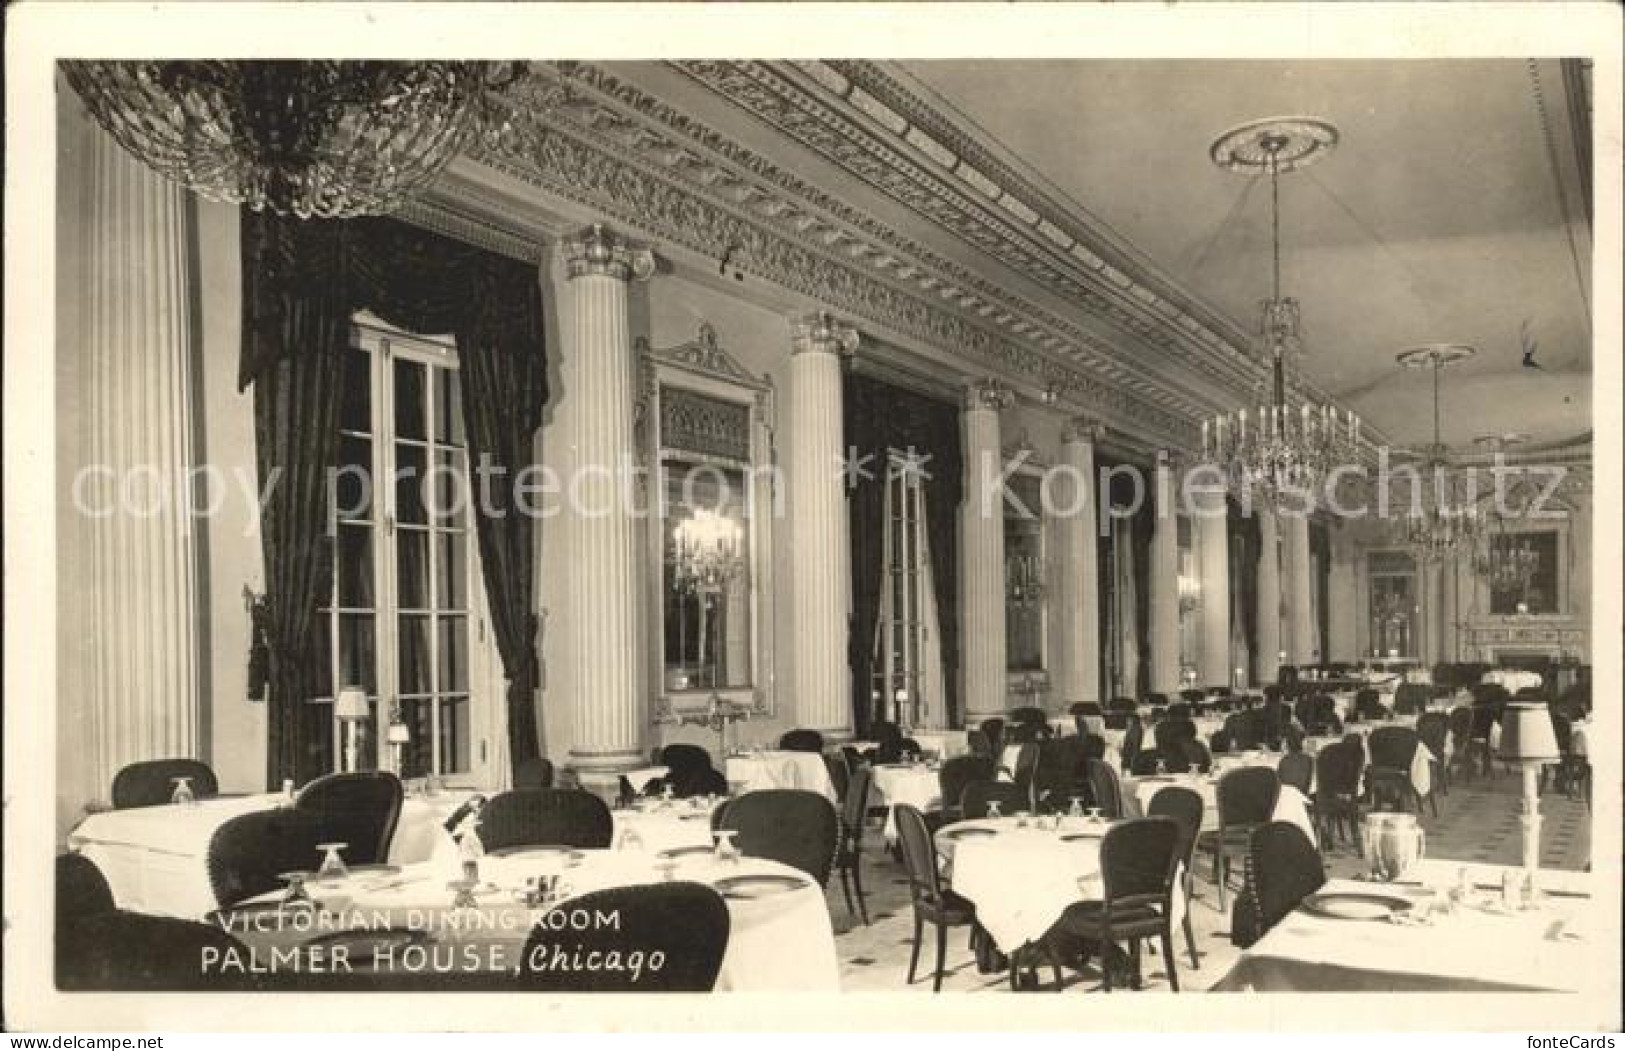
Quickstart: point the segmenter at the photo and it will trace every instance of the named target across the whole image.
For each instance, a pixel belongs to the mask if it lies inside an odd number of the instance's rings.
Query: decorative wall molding
[[[966,360],[968,369],[991,367],[1040,385],[1053,383],[1067,396],[1125,429],[1187,446],[1197,439],[1193,422],[1205,409],[1151,382],[1110,378],[1122,368],[1102,366],[1102,376],[1078,371],[1031,343],[1011,340],[945,308],[940,279],[915,271],[920,282],[940,287],[933,300],[851,261],[862,257],[839,231],[820,227],[825,236],[808,235],[817,217],[791,207],[776,190],[766,202],[761,184],[690,151],[677,150],[670,136],[584,97],[532,121],[516,115],[516,137],[479,158],[494,170],[694,251],[714,256],[725,245],[738,245],[744,269],[812,299],[895,330]]]

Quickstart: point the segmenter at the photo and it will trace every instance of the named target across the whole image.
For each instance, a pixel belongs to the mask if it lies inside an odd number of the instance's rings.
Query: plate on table
[[[1410,899],[1398,895],[1363,891],[1342,891],[1311,894],[1303,900],[1304,907],[1313,913],[1332,918],[1356,920],[1384,920],[1398,913],[1406,912],[1413,908],[1414,902]]]
[[[517,846],[487,851],[486,856],[499,859],[522,860],[579,860],[585,857],[582,851],[562,845],[542,845],[538,846]]]
[[[322,960],[332,960],[341,952],[351,964],[371,965],[378,957],[396,953],[410,946],[425,944],[429,939],[426,931],[411,929],[355,929],[324,934],[302,944],[299,950],[302,955],[319,955]]]
[[[1171,775],[1146,775],[1136,777],[1135,780],[1144,783],[1173,783],[1178,779]]]
[[[1098,840],[1104,837],[1106,829],[1100,829],[1098,830],[1089,830],[1064,834],[1059,837],[1062,842],[1070,842],[1088,840]]]
[[[692,845],[684,847],[661,850],[656,856],[669,859],[688,856],[709,855],[714,854],[714,847],[706,845]]]
[[[941,833],[942,838],[951,841],[958,841],[964,839],[990,837],[999,834],[993,829],[975,827],[953,829]]]
[[[726,877],[714,881],[711,885],[726,898],[738,900],[754,900],[805,888],[810,885],[806,880],[793,876],[774,874],[761,874]]]

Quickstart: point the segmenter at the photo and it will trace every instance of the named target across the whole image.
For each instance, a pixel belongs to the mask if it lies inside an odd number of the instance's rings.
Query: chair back
[[[986,734],[979,728],[973,728],[966,731],[966,738],[969,754],[991,758],[994,754],[992,745]]]
[[[1129,714],[1128,718],[1129,722],[1124,732],[1124,736],[1119,749],[1125,769],[1132,769],[1135,760],[1141,752],[1145,727],[1137,715]]]
[[[344,855],[347,862],[355,864],[377,864],[386,861],[403,802],[402,783],[392,772],[376,771],[325,775],[307,784],[297,795],[294,807],[316,815],[327,841],[347,843]]]
[[[729,940],[731,917],[723,897],[704,883],[680,881],[615,888],[588,893],[567,904],[572,916],[616,918],[614,923],[583,923],[579,929],[539,922],[526,940],[517,983],[525,990],[568,992],[710,992],[715,985]],[[573,961],[591,958],[627,961],[640,957],[644,966],[576,969]]]
[[[848,796],[852,777],[851,769],[848,765],[845,755],[841,753],[823,755],[823,759],[832,784],[836,791],[837,799],[844,803]],[[862,764],[863,769],[867,769],[867,764]]]
[[[1005,723],[1002,718],[995,717],[982,720],[979,728],[989,742],[990,754],[996,757],[1001,756],[1004,745],[1004,733]]]
[[[1369,754],[1368,763],[1371,768],[1398,771],[1408,774],[1417,748],[1418,738],[1416,730],[1407,727],[1385,726],[1376,729],[1369,735],[1367,745]]]
[[[660,752],[660,763],[673,772],[684,771],[692,769],[711,769],[713,765],[710,754],[707,749],[698,745],[683,743],[672,743],[664,746]]]
[[[112,803],[115,810],[166,804],[171,801],[175,787],[173,778],[188,777],[194,797],[200,800],[217,796],[219,791],[216,775],[207,764],[191,758],[167,758],[133,763],[121,768],[115,776],[111,788]]]
[[[1182,833],[1179,822],[1170,817],[1146,817],[1113,824],[1105,833],[1100,848],[1100,868],[1104,885],[1103,904],[1108,920],[1113,911],[1142,908],[1157,904],[1167,905],[1171,899]]]
[[[1278,800],[1281,783],[1276,771],[1267,767],[1243,767],[1228,771],[1220,777],[1217,787],[1217,803],[1220,827],[1235,827],[1261,824],[1271,820]]]
[[[795,789],[767,789],[747,793],[732,800],[722,811],[717,828],[736,830],[735,844],[743,854],[778,861],[810,874],[821,886],[827,882],[838,846],[840,831],[839,815],[827,798],[819,793]]]
[[[1028,809],[1032,803],[1031,796],[1013,781],[979,780],[966,783],[960,799],[961,813],[964,819],[985,818],[988,814],[988,803],[995,800],[1000,804],[1001,812],[1007,816],[1023,809]]]
[[[1127,730],[1132,716],[1132,712],[1114,709],[1105,713],[1103,717],[1103,724],[1106,729],[1119,730]]]
[[[101,871],[89,858],[77,853],[57,855],[54,876],[56,929],[60,934],[68,924],[116,911],[116,904],[112,891]]]
[[[1212,758],[1208,747],[1198,739],[1193,738],[1180,741],[1177,746],[1185,759],[1188,769],[1193,769],[1199,772],[1206,773],[1212,769]]]
[[[782,735],[779,741],[780,750],[788,751],[814,753],[822,753],[824,746],[824,740],[821,734],[815,730],[798,728],[788,731]]]
[[[1250,867],[1259,915],[1260,935],[1267,932],[1298,907],[1302,900],[1325,884],[1326,878],[1319,852],[1301,828],[1290,822],[1270,821],[1253,830],[1249,846]]]
[[[1550,715],[1560,755],[1566,757],[1573,755],[1573,734],[1572,723],[1566,716],[1552,711]]]
[[[863,766],[850,776],[848,789],[842,798],[841,820],[848,847],[855,850],[860,846],[867,815],[873,772],[869,766]]]
[[[1347,742],[1337,742],[1323,747],[1316,756],[1315,786],[1317,794],[1324,794],[1327,798],[1352,796],[1358,793],[1363,764],[1363,754],[1357,747]]]
[[[1422,743],[1428,747],[1434,757],[1442,759],[1445,753],[1449,736],[1449,718],[1445,713],[1433,711],[1422,714],[1417,720],[1416,727],[1417,734]]]
[[[115,910],[69,923],[54,943],[56,984],[63,991],[162,992],[249,991],[265,980],[263,976],[241,974],[227,967],[200,968],[200,960],[248,960],[247,948],[219,925]]]
[[[1115,820],[1123,816],[1124,807],[1120,782],[1116,772],[1107,762],[1096,760],[1089,760],[1087,768],[1090,793],[1094,805],[1100,809],[1103,816]]]
[[[1181,834],[1178,847],[1178,857],[1183,860],[1188,870],[1192,863],[1204,816],[1205,805],[1202,796],[1194,790],[1180,786],[1169,786],[1158,789],[1153,795],[1147,807],[1146,817],[1169,817],[1178,823]]]
[[[944,762],[938,772],[940,795],[944,810],[957,810],[961,798],[967,785],[974,781],[993,781],[996,775],[996,764],[990,756],[970,754],[956,756]]]
[[[523,760],[514,767],[513,788],[550,788],[554,786],[555,768],[551,761],[539,756]]]
[[[1033,774],[1033,789],[1035,796],[1056,790],[1064,791],[1079,788],[1087,782],[1088,737],[1066,736],[1045,741],[1038,746],[1036,764]]]
[[[1156,724],[1153,730],[1153,737],[1158,749],[1168,755],[1180,741],[1195,740],[1197,736],[1195,724],[1191,719],[1174,717],[1171,714]]]
[[[585,849],[607,849],[613,840],[613,820],[607,805],[593,793],[577,789],[516,789],[494,795],[480,812],[478,831],[481,843],[487,851],[521,847],[556,845]]]
[[[1284,754],[1277,765],[1277,773],[1282,785],[1291,785],[1306,796],[1310,793],[1315,767],[1314,760],[1309,756],[1300,752]]]
[[[1158,772],[1159,763],[1164,762],[1161,753],[1155,750],[1138,752],[1129,763],[1129,772],[1131,776],[1139,776],[1152,775]]]
[[[1402,683],[1395,691],[1394,709],[1395,715],[1406,715],[1415,714],[1425,710],[1432,696],[1432,691],[1428,685],[1416,683]]]
[[[923,814],[912,805],[900,804],[894,807],[893,814],[912,900],[936,903],[942,901],[942,887],[935,846]]]
[[[222,823],[212,835],[206,854],[206,868],[217,905],[223,909],[285,886],[279,875],[293,871],[317,870],[323,858],[317,844],[329,842],[318,814],[296,808],[280,808],[238,815]]]

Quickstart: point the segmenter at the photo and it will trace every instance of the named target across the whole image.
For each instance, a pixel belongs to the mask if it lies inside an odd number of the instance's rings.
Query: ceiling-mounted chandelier
[[[1430,344],[1410,348],[1396,355],[1401,368],[1430,370],[1432,377],[1433,442],[1422,451],[1414,473],[1396,469],[1389,480],[1392,498],[1403,498],[1403,516],[1398,525],[1399,538],[1421,562],[1437,562],[1453,558],[1458,552],[1472,549],[1481,528],[1479,508],[1480,497],[1472,471],[1460,472],[1452,461],[1451,450],[1442,442],[1441,381],[1443,370],[1471,358],[1476,352],[1474,347],[1458,344]]]
[[[1300,506],[1319,492],[1330,472],[1356,457],[1362,422],[1351,412],[1325,404],[1289,403],[1285,370],[1302,352],[1298,301],[1281,295],[1279,177],[1322,159],[1338,142],[1338,130],[1330,123],[1316,118],[1293,117],[1256,120],[1224,132],[1210,147],[1211,160],[1220,168],[1252,177],[1268,175],[1271,188],[1272,242],[1272,295],[1261,304],[1259,333],[1271,367],[1267,403],[1218,416],[1202,423],[1202,458],[1225,469],[1231,488],[1241,497],[1257,496],[1276,507],[1288,496]]]
[[[1495,512],[1482,529],[1473,556],[1473,568],[1494,591],[1520,593],[1525,592],[1540,567],[1540,556],[1531,543],[1516,536],[1509,527],[1525,513],[1526,507],[1510,506],[1509,494],[1497,491],[1494,507]],[[1479,437],[1476,441],[1491,457],[1497,468],[1503,471],[1506,448],[1526,440],[1522,435],[1505,434]]]
[[[154,170],[209,199],[302,218],[334,218],[389,214],[435,179],[453,158],[478,136],[501,132],[500,95],[526,75],[524,62],[247,61],[75,61],[63,63],[67,79],[99,124],[125,149]]]

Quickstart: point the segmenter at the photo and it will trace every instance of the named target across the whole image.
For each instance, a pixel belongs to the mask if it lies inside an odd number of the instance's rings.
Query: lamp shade
[[[371,717],[365,690],[359,686],[346,686],[339,691],[335,703],[335,714],[338,719],[345,721],[365,721]]]
[[[405,723],[396,721],[390,724],[387,729],[387,742],[391,744],[410,744],[411,736],[409,728]]]
[[[1522,702],[1511,702],[1506,705],[1502,719],[1499,759],[1524,762],[1539,761],[1554,762],[1561,757],[1550,713],[1545,705]]]

